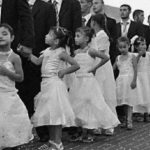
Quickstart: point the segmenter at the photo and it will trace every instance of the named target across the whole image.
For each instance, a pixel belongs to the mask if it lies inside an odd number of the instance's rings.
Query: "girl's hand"
[[[132,81],[130,87],[132,88],[130,89],[135,89],[136,87],[136,81]]]
[[[6,76],[8,71],[8,69],[2,65],[0,67],[0,74]]]
[[[97,69],[93,68],[89,70],[88,73],[93,73],[94,77],[96,73],[96,70]]]
[[[58,77],[62,79],[64,77],[65,73],[65,71],[64,70],[60,70],[58,73]]]

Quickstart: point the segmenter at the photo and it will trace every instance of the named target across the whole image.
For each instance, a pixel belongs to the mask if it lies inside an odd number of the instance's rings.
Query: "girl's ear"
[[[59,39],[55,39],[55,44],[58,45],[59,45]]]
[[[11,41],[12,43],[14,39],[14,35],[12,35],[11,37]]]

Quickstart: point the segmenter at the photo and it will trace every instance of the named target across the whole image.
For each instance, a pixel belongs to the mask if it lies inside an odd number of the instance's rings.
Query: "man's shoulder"
[[[116,20],[113,18],[106,16],[107,20],[111,22],[116,23]]]

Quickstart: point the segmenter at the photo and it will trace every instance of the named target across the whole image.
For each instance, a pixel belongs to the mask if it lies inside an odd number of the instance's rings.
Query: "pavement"
[[[63,138],[64,150],[150,150],[150,123],[140,122],[134,122],[134,126],[133,130],[128,130],[117,127],[115,130],[115,134],[112,136],[101,135],[97,136],[96,137],[95,141],[92,143],[71,142],[69,142],[69,138],[66,133],[65,131],[63,134]],[[35,139],[29,143],[18,148],[21,150],[38,150],[38,146],[39,148],[43,143],[38,142],[38,139],[36,135],[35,138]]]

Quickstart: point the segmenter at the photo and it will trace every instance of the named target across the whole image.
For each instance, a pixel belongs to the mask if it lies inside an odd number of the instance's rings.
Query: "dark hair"
[[[119,37],[117,40],[117,47],[120,42],[124,42],[128,44],[129,45],[130,45],[130,41],[127,37],[121,36],[123,37]]]
[[[11,36],[15,35],[14,34],[14,31],[12,27],[9,25],[5,23],[1,23],[3,24],[0,24],[0,28],[3,27],[7,29],[9,30],[7,31],[9,31]]]
[[[89,27],[85,26],[84,27],[80,27],[76,29],[76,32],[84,33],[85,35],[85,36],[89,37],[89,39],[88,43],[92,41],[91,40],[94,34],[94,30]]]
[[[133,14],[133,18],[135,18],[135,16],[138,16],[145,11],[138,9],[134,11]]]
[[[109,38],[110,43],[112,40],[109,32],[107,26],[106,19],[107,19],[105,15],[103,14],[95,14],[97,15],[92,15],[91,20],[96,21],[94,22],[98,22],[97,23],[106,33]]]
[[[130,12],[131,12],[131,6],[127,4],[123,4],[119,7],[121,8],[122,7],[127,7]]]
[[[60,47],[64,47],[64,49],[66,45],[69,45],[69,41],[72,36],[71,32],[70,32],[66,29],[62,27],[58,27],[55,26],[49,29],[51,30],[49,31],[53,31],[57,39],[59,39],[59,43],[58,46]]]
[[[140,36],[141,37],[137,37],[134,42],[134,46],[136,46],[136,47],[140,45],[140,43],[146,41],[146,39],[144,37]]]
[[[150,19],[150,15],[148,15],[148,19]]]
[[[144,37],[140,36],[141,37],[137,37],[134,42],[134,52],[137,52],[137,48],[140,44],[142,42],[146,41],[146,39]]]

